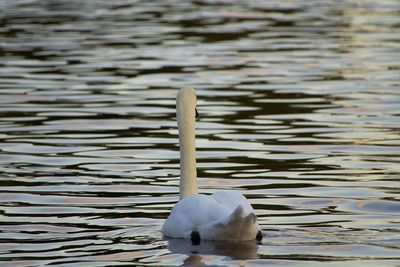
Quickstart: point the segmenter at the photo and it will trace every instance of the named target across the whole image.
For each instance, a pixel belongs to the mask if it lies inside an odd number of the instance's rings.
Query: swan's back
[[[162,231],[164,235],[175,238],[190,238],[193,232],[197,232],[200,238],[206,240],[223,240],[238,241],[251,240],[256,238],[259,227],[257,221],[257,219],[251,206],[241,194],[233,191],[219,191],[210,196],[198,194],[185,198],[178,202],[172,210],[170,215],[164,223]]]

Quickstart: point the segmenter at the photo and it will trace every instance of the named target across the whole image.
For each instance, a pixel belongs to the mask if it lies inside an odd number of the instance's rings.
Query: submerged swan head
[[[196,107],[197,103],[196,96],[194,88],[184,88],[179,91],[176,104],[177,108],[177,119],[179,134],[180,158],[180,199],[196,194],[197,194],[197,175],[196,170],[195,147],[195,119],[197,115]]]

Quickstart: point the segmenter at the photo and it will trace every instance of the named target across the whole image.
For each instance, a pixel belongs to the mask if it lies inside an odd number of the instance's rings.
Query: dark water
[[[295,1],[231,1],[227,0],[155,1],[1,0],[0,9],[0,265],[5,266],[106,266],[127,264],[164,266],[177,265],[248,266],[400,266],[400,1]],[[256,210],[265,238],[259,246],[253,242],[240,244],[206,243],[194,248],[181,240],[163,240],[160,229],[164,220],[177,200],[179,165],[175,116],[175,97],[178,87],[193,86],[197,89],[200,117],[197,126],[198,167],[200,191],[207,194],[219,189],[238,189],[246,195]]]

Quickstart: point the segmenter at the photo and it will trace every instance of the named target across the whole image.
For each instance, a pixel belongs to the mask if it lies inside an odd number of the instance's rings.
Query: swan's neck
[[[179,134],[180,156],[180,199],[196,194],[197,194],[197,175],[196,170],[195,147],[195,106],[185,103],[178,96],[177,107],[177,117]]]

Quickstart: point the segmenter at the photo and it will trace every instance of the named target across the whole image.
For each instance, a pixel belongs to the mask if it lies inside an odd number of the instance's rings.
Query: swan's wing
[[[254,211],[252,207],[248,201],[242,194],[237,191],[233,191],[225,190],[223,191],[218,191],[211,195],[217,202],[224,206],[229,208],[232,212],[239,206],[242,206],[245,215],[249,214],[250,213],[254,213]]]
[[[198,194],[180,200],[173,208],[170,215],[165,222],[162,229],[163,234],[170,237],[181,238],[190,238],[192,231],[198,231],[200,226],[221,221],[230,215],[231,211],[227,208],[220,204],[211,196]]]
[[[210,196],[204,195],[196,195],[185,198],[178,202],[172,210],[170,215],[164,223],[162,231],[164,235],[177,238],[190,238],[192,231],[198,231],[201,239],[210,240],[250,240],[255,238],[258,228],[257,218],[251,206],[248,202],[240,193],[233,191],[219,191]]]
[[[211,223],[204,225],[200,226],[200,235],[203,239],[212,240],[230,240],[234,241],[241,240],[250,240],[255,239],[259,228],[256,215],[252,212],[246,214],[243,207],[240,204],[231,214],[230,216],[219,222]]]

